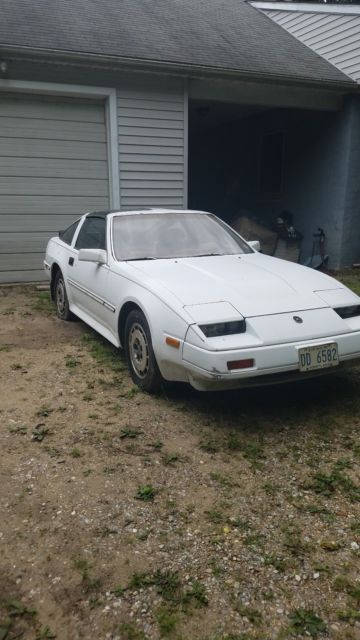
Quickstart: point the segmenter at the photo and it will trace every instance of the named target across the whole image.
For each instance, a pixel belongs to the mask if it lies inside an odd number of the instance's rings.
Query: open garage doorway
[[[275,248],[277,239],[269,236],[263,248],[266,253],[306,263],[314,250],[314,235],[320,226],[326,234],[326,251],[330,254],[332,266],[337,266],[339,214],[343,208],[341,181],[342,177],[341,152],[344,145],[341,112],[335,109],[318,109],[227,103],[214,100],[194,99],[189,101],[189,184],[188,203],[190,208],[211,211],[232,225],[239,217],[245,217],[277,234],[279,217],[295,230],[297,243],[286,236],[281,250]]]

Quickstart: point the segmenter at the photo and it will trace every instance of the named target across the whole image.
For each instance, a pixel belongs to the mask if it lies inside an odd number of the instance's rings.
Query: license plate
[[[329,343],[320,345],[305,347],[298,349],[299,357],[299,369],[304,372],[307,371],[332,367],[339,365],[338,347],[337,343]]]

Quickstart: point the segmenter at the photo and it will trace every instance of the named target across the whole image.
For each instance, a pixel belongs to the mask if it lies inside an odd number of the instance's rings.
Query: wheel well
[[[141,310],[137,304],[133,302],[127,302],[122,306],[119,316],[119,320],[118,325],[119,337],[121,346],[124,347],[124,337],[126,320],[130,312],[134,310]]]
[[[51,296],[52,300],[54,300],[54,288],[56,275],[60,270],[60,268],[58,264],[55,263],[52,265],[51,274],[50,288]]]

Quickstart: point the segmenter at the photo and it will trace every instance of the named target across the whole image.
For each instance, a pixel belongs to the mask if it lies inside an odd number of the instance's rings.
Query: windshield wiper
[[[127,259],[124,261],[135,261],[152,260],[157,260],[157,258],[156,257],[152,257],[148,256],[149,257],[132,258]]]
[[[206,253],[204,254],[198,254],[191,257],[205,257],[218,256],[222,256],[226,254],[218,253]]]

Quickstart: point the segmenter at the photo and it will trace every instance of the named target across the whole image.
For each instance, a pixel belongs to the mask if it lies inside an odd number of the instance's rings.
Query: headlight
[[[235,334],[244,333],[246,330],[246,321],[243,319],[239,321],[223,322],[203,325],[199,325],[199,327],[206,337],[216,337]]]
[[[360,316],[360,305],[354,305],[352,306],[346,306],[334,309],[339,316],[344,319],[352,318],[353,317]]]

